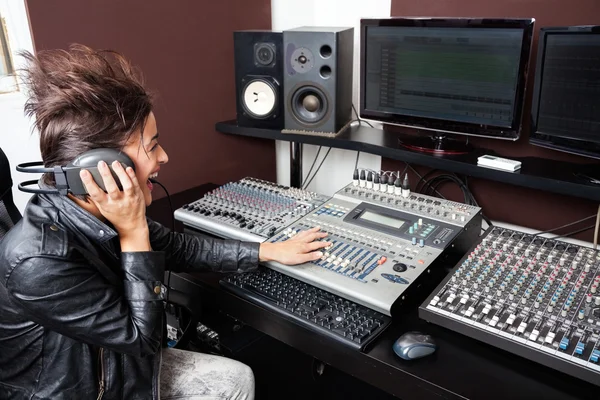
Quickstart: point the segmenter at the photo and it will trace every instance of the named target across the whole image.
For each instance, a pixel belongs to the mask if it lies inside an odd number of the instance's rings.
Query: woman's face
[[[160,169],[160,165],[168,162],[168,157],[166,153],[158,143],[158,133],[155,115],[151,112],[148,117],[144,128],[143,135],[134,134],[131,139],[124,148],[124,152],[132,159],[135,165],[136,177],[144,195],[146,206],[150,205],[152,201],[152,194],[153,186],[149,179],[157,177]]]

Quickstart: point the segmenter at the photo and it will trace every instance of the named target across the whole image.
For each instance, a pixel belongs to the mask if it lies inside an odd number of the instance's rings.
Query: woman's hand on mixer
[[[282,264],[291,265],[295,265],[317,260],[323,256],[322,249],[332,244],[329,242],[319,240],[326,237],[328,233],[320,232],[320,227],[315,227],[308,230],[299,232],[294,236],[283,242],[273,243],[261,243],[259,253],[259,261],[276,261]]]

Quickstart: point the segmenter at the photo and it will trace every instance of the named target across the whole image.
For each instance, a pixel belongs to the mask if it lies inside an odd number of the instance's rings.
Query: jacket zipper
[[[101,400],[103,396],[105,390],[104,373],[103,350],[103,348],[100,348],[99,353],[99,364],[98,369],[99,369],[98,373],[99,383],[99,393],[97,399],[97,400]]]

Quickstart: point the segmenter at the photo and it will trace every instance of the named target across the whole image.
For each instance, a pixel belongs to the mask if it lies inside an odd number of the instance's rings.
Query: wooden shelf
[[[362,126],[353,126],[343,133],[334,138],[299,134],[285,134],[278,130],[238,127],[235,120],[216,123],[216,130],[222,133],[259,138],[295,142],[358,151],[382,156],[387,158],[484,179],[592,200],[600,202],[600,184],[593,184],[575,174],[579,173],[598,177],[600,173],[600,166],[596,164],[577,164],[535,157],[513,158],[522,162],[522,168],[516,172],[509,172],[477,166],[477,158],[484,154],[500,155],[488,149],[477,149],[468,155],[452,156],[435,156],[402,148],[398,143],[398,138],[396,134],[373,128]]]

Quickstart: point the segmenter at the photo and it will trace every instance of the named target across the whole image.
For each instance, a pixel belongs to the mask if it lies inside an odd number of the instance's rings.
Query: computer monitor
[[[600,26],[575,26],[571,27],[545,27],[540,30],[532,106],[530,143],[557,150],[600,159]]]
[[[453,149],[448,134],[481,136],[499,139],[516,140],[520,137],[526,81],[534,23],[534,19],[418,18],[388,18],[384,19],[361,19],[360,117],[392,124],[419,128],[428,131],[430,137],[404,138],[400,141],[408,147],[426,151],[455,153],[467,151],[462,140]]]

